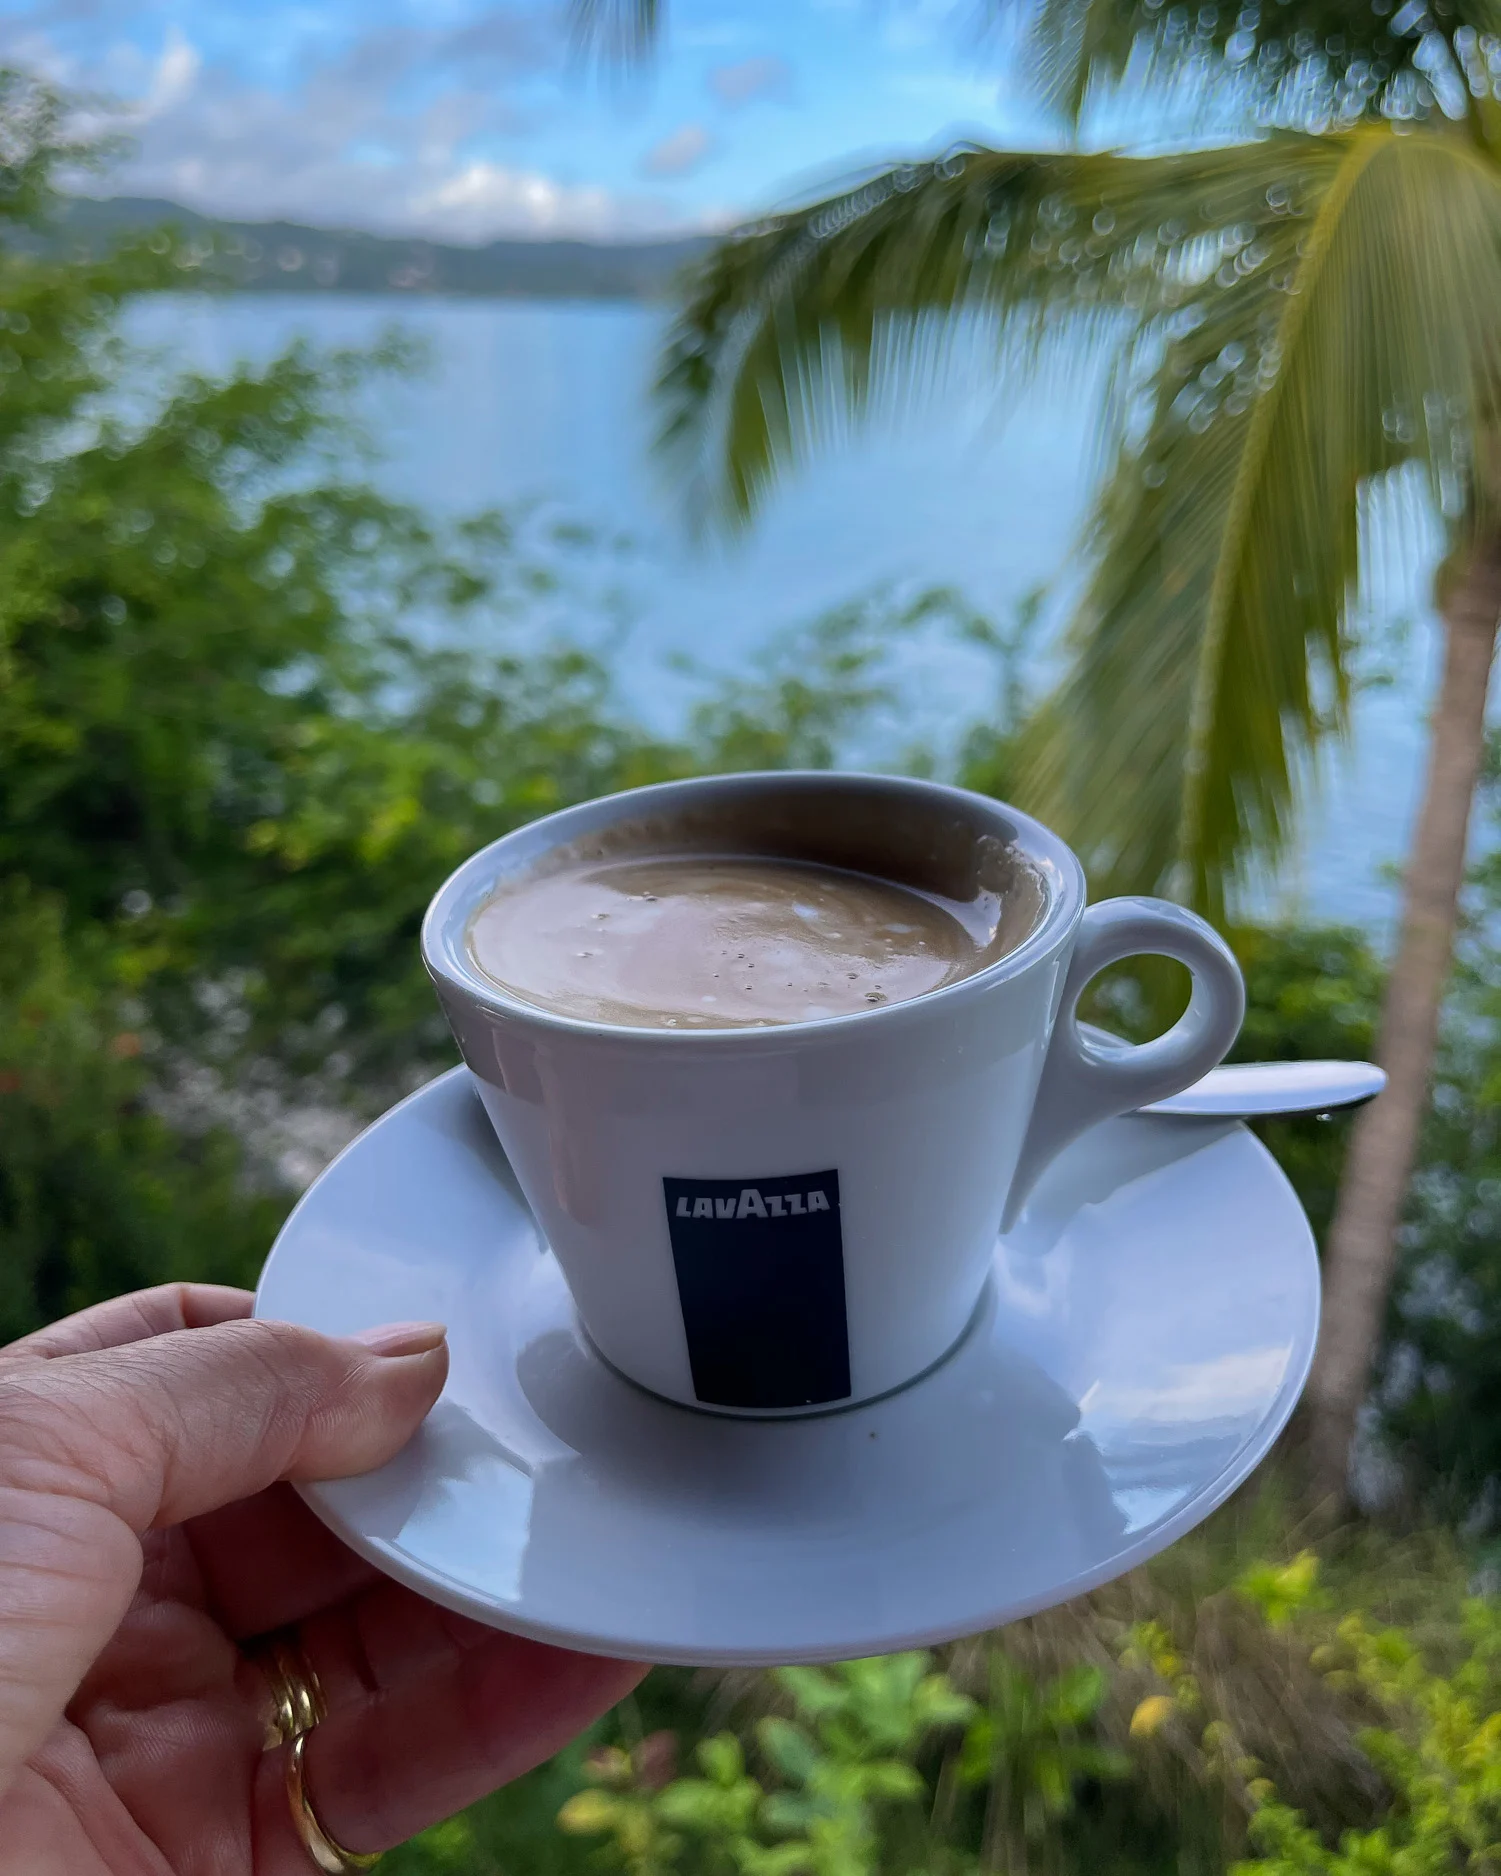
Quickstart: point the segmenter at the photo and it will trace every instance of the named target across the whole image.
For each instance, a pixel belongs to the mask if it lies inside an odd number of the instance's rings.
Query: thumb
[[[143,1534],[253,1495],[279,1480],[333,1477],[368,1471],[397,1453],[435,1401],[447,1372],[447,1350],[440,1324],[399,1325],[346,1341],[283,1323],[240,1321],[158,1335],[126,1346],[20,1365],[0,1375],[0,1790],[55,1723],[88,1668],[118,1626],[140,1581]]]
[[[63,1356],[0,1376],[0,1482],[87,1501],[108,1509],[138,1536],[154,1525],[174,1524],[258,1492],[277,1480],[332,1477],[368,1471],[404,1445],[441,1390],[448,1363],[441,1324],[397,1324],[350,1339],[334,1339],[284,1322],[239,1321],[159,1335],[109,1350]]]

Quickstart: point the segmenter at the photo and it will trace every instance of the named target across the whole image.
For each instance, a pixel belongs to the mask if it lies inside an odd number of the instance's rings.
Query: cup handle
[[[1219,1063],[1238,1035],[1245,1008],[1244,980],[1229,946],[1203,919],[1174,903],[1151,898],[1121,897],[1089,907],[1084,914],[1064,985],[1030,1120],[1003,1215],[1002,1231],[1010,1230],[1043,1170],[1063,1148],[1094,1124],[1178,1093]],[[1107,1048],[1087,1041],[1080,1032],[1076,1005],[1087,984],[1108,965],[1141,954],[1163,955],[1183,963],[1193,975],[1189,1008],[1169,1031],[1148,1043]]]

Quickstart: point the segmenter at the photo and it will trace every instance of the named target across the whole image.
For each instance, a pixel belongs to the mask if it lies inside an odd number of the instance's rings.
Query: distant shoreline
[[[205,279],[238,292],[347,293],[516,300],[649,301],[669,297],[678,273],[713,244],[707,236],[656,242],[610,244],[579,241],[499,240],[477,247],[316,227],[291,221],[240,222],[208,217],[165,199],[136,197],[94,198],[71,197],[53,232],[34,244],[43,249],[73,249],[95,254],[125,235],[169,224],[202,247]]]

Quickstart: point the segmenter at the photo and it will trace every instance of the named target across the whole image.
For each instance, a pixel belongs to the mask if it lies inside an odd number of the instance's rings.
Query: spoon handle
[[[1382,1069],[1368,1062],[1299,1061],[1231,1064],[1215,1068],[1181,1093],[1138,1110],[1155,1115],[1224,1119],[1300,1113],[1320,1113],[1369,1101],[1382,1091],[1387,1079]],[[1083,1022],[1079,1027],[1088,1042],[1102,1050],[1125,1045],[1108,1031]]]

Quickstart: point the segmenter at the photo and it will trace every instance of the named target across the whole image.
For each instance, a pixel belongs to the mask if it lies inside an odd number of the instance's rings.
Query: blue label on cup
[[[828,1172],[757,1180],[663,1179],[664,1195],[695,1393],[703,1404],[746,1409],[780,1409],[829,1404],[851,1393],[838,1175]]]

